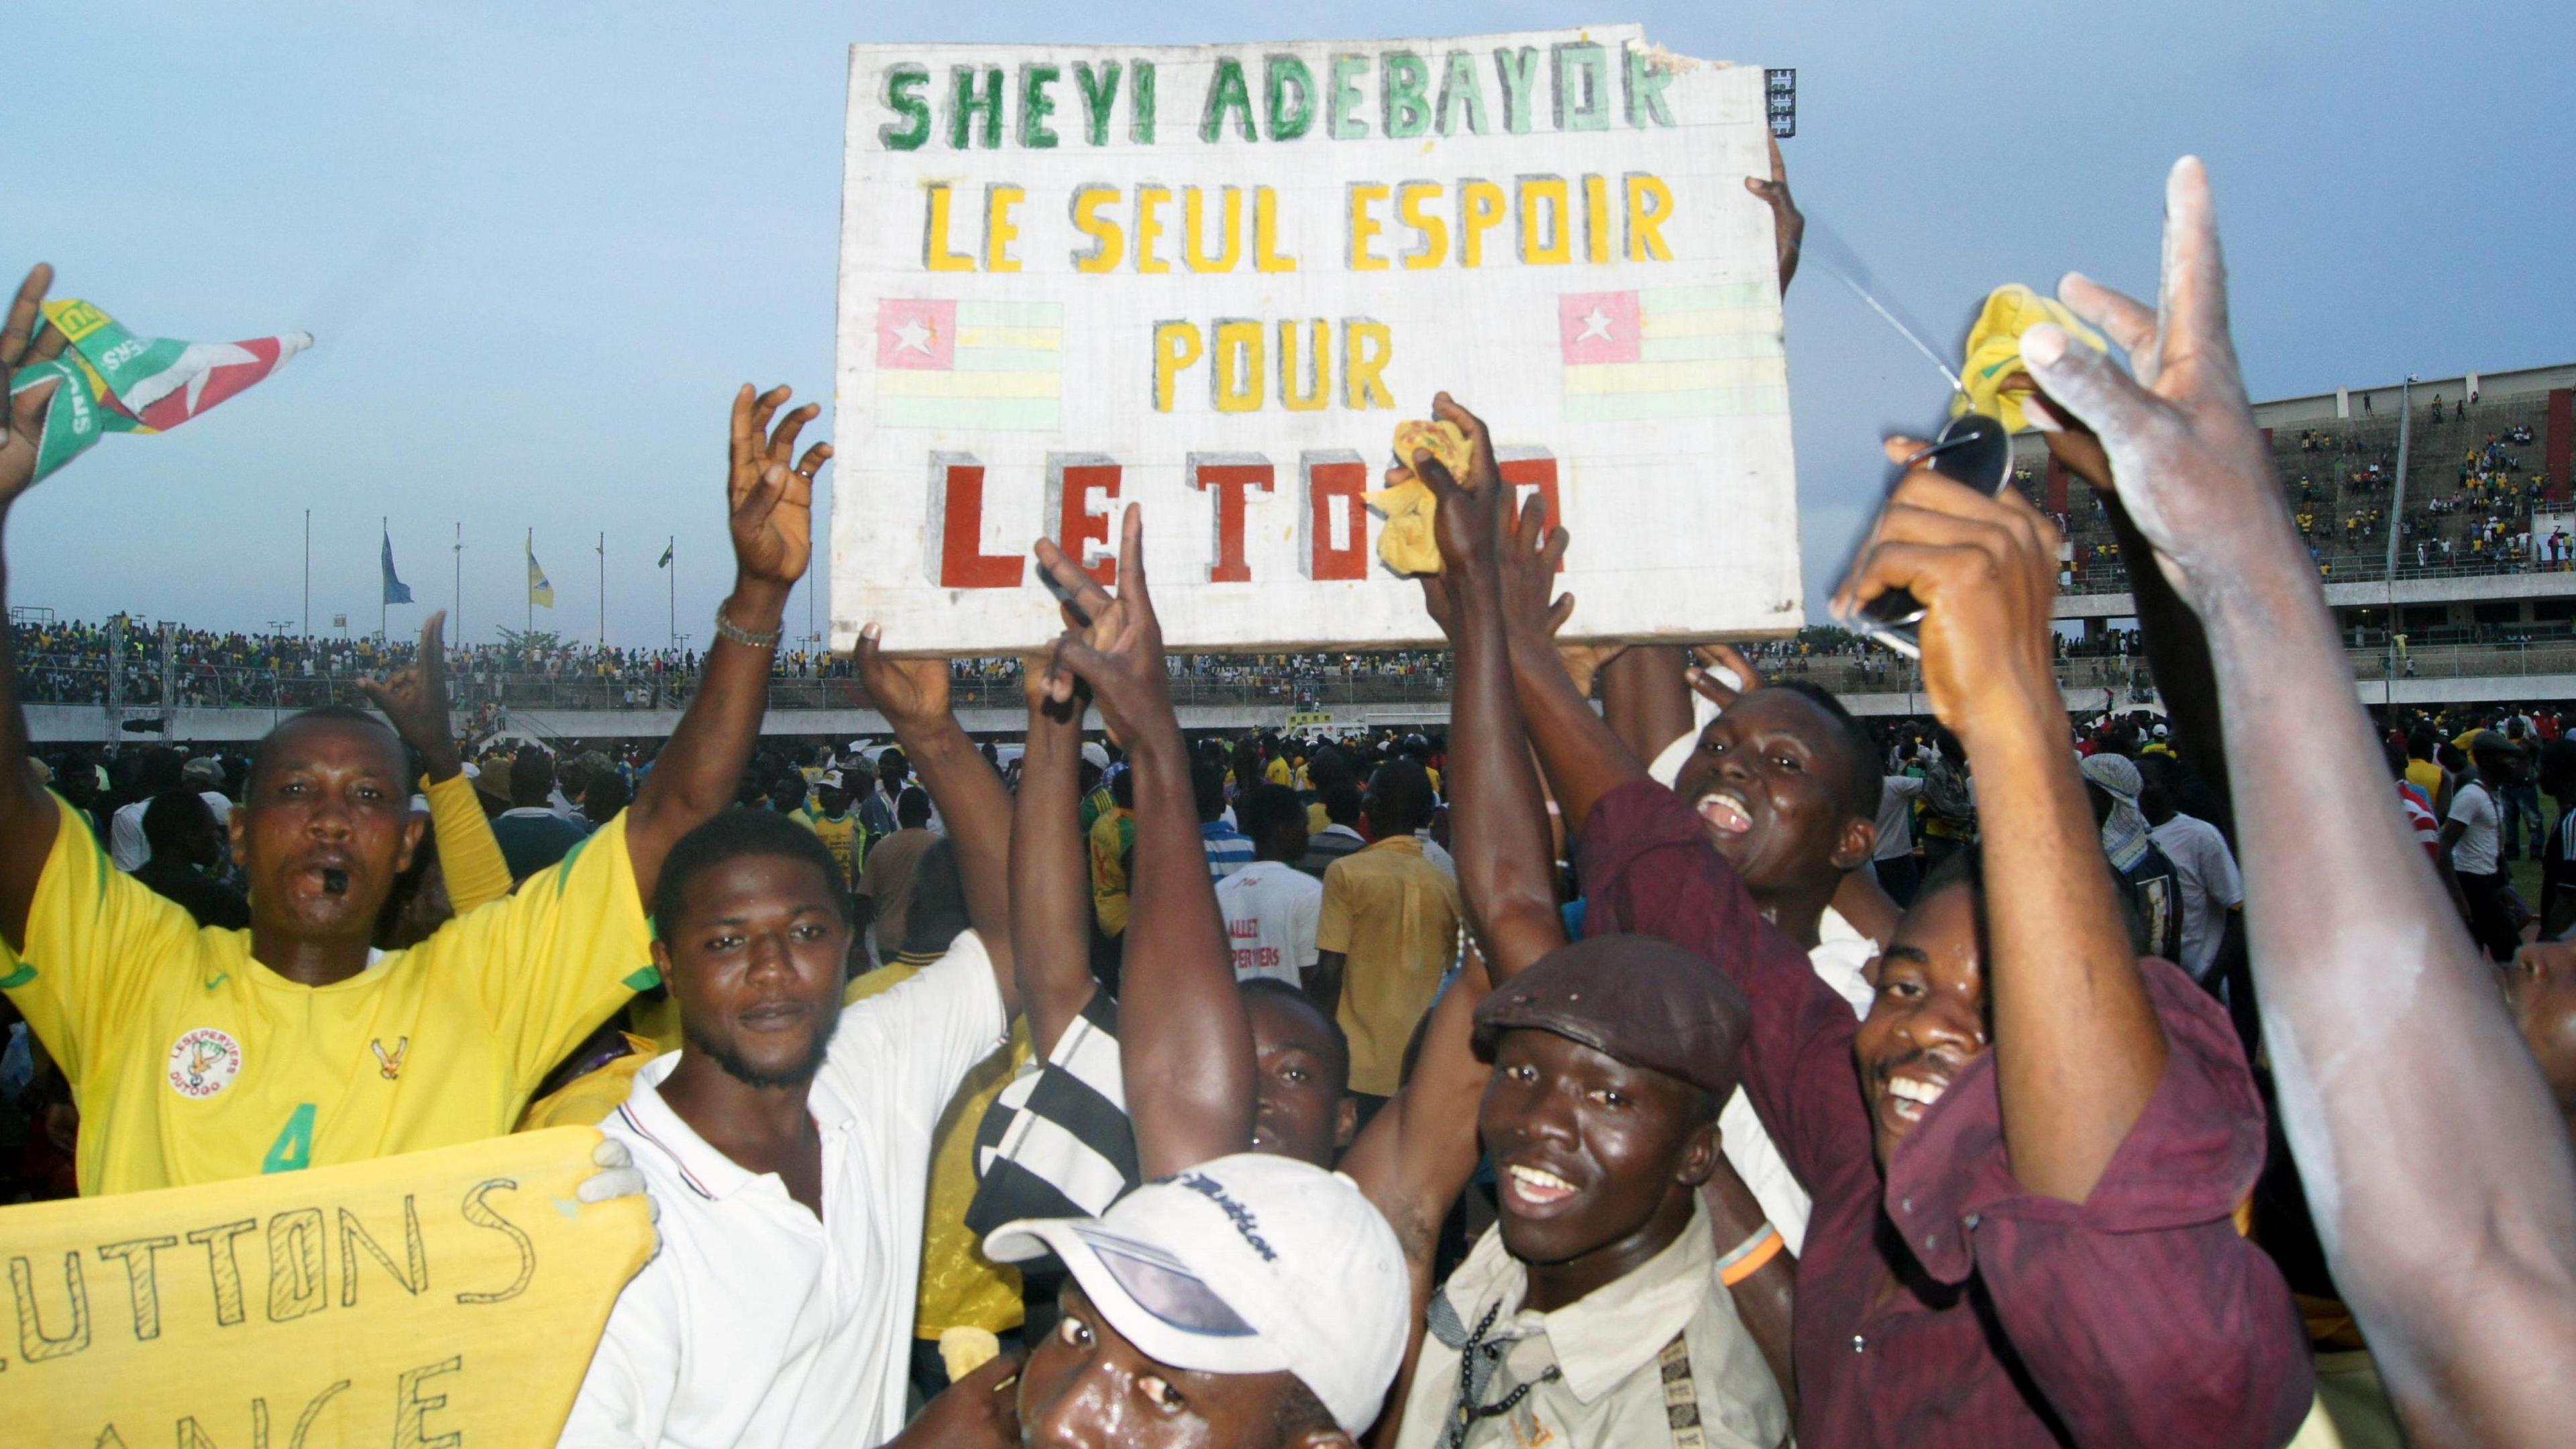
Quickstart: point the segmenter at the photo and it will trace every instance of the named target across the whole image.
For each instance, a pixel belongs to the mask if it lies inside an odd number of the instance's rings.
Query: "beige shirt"
[[[1706,1210],[1695,1203],[1691,1222],[1673,1244],[1636,1271],[1552,1314],[1522,1308],[1528,1273],[1503,1247],[1498,1227],[1487,1231],[1431,1302],[1430,1327],[1400,1424],[1397,1449],[1665,1449],[1777,1449],[1790,1441],[1790,1417],[1773,1377],[1718,1277]],[[1462,1348],[1490,1310],[1495,1314],[1481,1341],[1505,1347],[1496,1364],[1476,1376],[1475,1401],[1480,1407],[1506,1401],[1522,1384],[1532,1386],[1510,1409],[1457,1426]]]

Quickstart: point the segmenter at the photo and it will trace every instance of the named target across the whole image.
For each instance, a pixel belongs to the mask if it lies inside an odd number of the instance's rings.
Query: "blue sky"
[[[2210,158],[2233,269],[2236,330],[2256,397],[2576,359],[2576,290],[2567,280],[2576,10],[2531,4],[2428,11],[2394,4],[1987,4],[1972,17],[1926,4],[1358,5],[1315,0],[1250,16],[1201,5],[454,4],[14,7],[10,75],[0,105],[0,270],[53,261],[62,295],[87,296],[145,333],[213,341],[307,327],[323,342],[263,387],[165,439],[112,439],[22,503],[8,529],[11,603],[249,628],[302,611],[303,510],[313,509],[312,617],[374,628],[379,515],[422,607],[392,610],[399,631],[448,601],[463,522],[463,627],[476,640],[524,617],[519,541],[530,525],[559,597],[551,625],[583,639],[597,630],[598,533],[606,529],[609,641],[657,645],[666,634],[662,541],[679,534],[678,627],[698,639],[729,574],[717,504],[726,402],[745,378],[829,396],[846,45],[871,40],[1187,42],[1465,33],[1635,19],[1676,51],[1800,70],[1800,135],[1787,146],[1795,191],[1947,345],[1987,288],[2080,267],[2140,293],[2152,290],[2161,173],[2186,150]],[[1792,289],[1789,328],[1809,604],[1822,599],[1884,481],[1874,439],[1937,416],[1944,388],[1916,356],[1819,270]]]

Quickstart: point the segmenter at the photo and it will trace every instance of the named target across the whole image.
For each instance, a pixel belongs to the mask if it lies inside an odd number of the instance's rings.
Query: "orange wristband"
[[[1786,1241],[1775,1228],[1766,1224],[1762,1234],[1755,1240],[1733,1251],[1720,1266],[1721,1285],[1730,1288],[1751,1277],[1784,1249]]]

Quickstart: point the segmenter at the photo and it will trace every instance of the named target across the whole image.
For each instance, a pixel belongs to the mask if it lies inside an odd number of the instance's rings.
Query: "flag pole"
[[[302,623],[302,636],[309,646],[310,636],[310,508],[304,510],[303,610]]]
[[[456,538],[454,546],[454,602],[449,621],[449,629],[452,643],[461,645],[461,555],[463,549],[460,520],[456,524]]]
[[[666,554],[671,560],[667,570],[669,576],[667,580],[669,596],[668,608],[669,618],[670,648],[677,649],[676,618],[676,562],[675,551],[676,537],[674,533],[666,543]]]
[[[527,600],[525,611],[526,617],[526,632],[533,633],[533,582],[532,578],[526,582]],[[524,559],[533,575],[533,531],[532,526],[528,529],[524,552]]]
[[[388,592],[380,579],[380,618],[379,641],[382,645],[386,640],[389,626],[387,617],[389,605],[386,596]],[[380,542],[389,555],[389,516],[380,516]]]
[[[605,564],[604,531],[599,534],[599,541],[595,550],[599,557],[599,648],[604,651],[605,641],[604,609],[605,603]]]

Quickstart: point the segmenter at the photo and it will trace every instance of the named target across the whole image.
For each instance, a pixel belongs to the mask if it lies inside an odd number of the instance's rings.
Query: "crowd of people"
[[[2368,719],[2237,370],[2206,178],[2187,160],[2169,181],[2161,311],[2070,275],[2059,295],[2128,354],[2128,370],[2045,325],[2020,340],[2053,455],[2102,493],[2139,581],[2139,636],[2173,713],[2070,718],[2058,684],[2059,529],[2014,489],[1990,498],[1925,469],[1923,443],[1888,440],[1900,481],[1833,604],[1837,618],[1899,588],[1919,600],[1927,719],[1872,733],[1780,650],[1620,648],[1561,640],[1551,580],[1568,535],[1502,484],[1483,422],[1444,394],[1433,408],[1469,442],[1461,473],[1420,450],[1388,474],[1431,490],[1440,570],[1422,579],[1453,707],[1442,732],[1188,739],[1131,504],[1113,592],[1040,541],[1069,626],[1018,684],[1016,753],[959,725],[956,682],[985,668],[912,658],[872,624],[846,664],[895,735],[891,748],[761,740],[788,592],[808,567],[812,481],[830,456],[784,388],[736,396],[726,497],[737,576],[669,739],[623,752],[459,739],[441,619],[365,679],[373,709],[307,709],[243,753],[32,751],[18,630],[0,651],[0,972],[30,1194],[182,1188],[577,1123],[602,1131],[584,1198],[645,1193],[659,1247],[617,1296],[561,1435],[565,1444],[1757,1445],[2401,1443],[2551,1443],[2576,1393],[2576,944],[2576,815],[2548,836],[2549,888],[2529,923],[2500,915],[2484,850],[2527,786],[2576,797],[2576,748],[2553,713]],[[167,1042],[182,1029],[250,1045],[212,1115],[172,1086]],[[32,481],[38,399],[15,406],[0,451],[0,522]],[[46,354],[38,267],[0,333],[0,371]],[[349,1066],[392,1030],[442,1045],[426,1058],[344,1092]],[[322,990],[360,1011],[279,1011]]]

